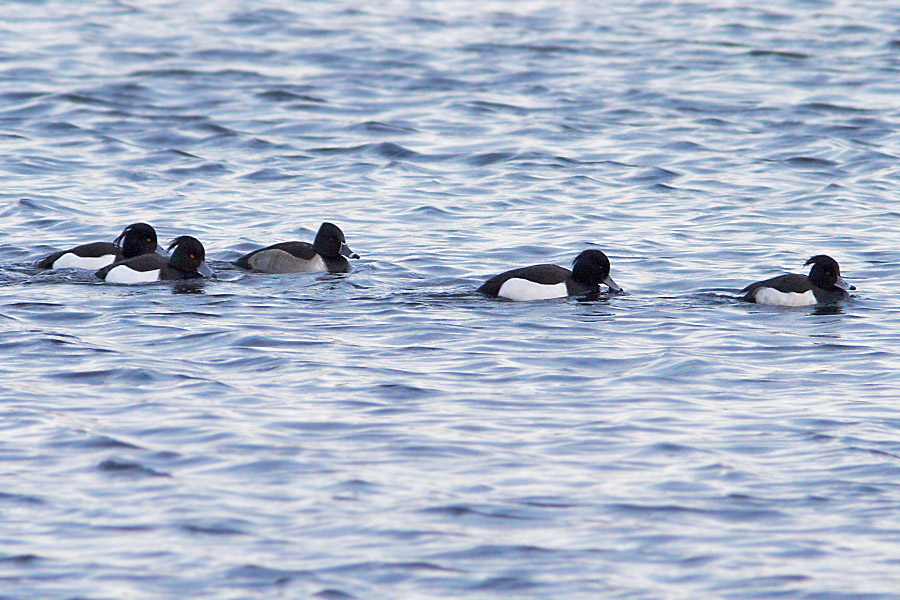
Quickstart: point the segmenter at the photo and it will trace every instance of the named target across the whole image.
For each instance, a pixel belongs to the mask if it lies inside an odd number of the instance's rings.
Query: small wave
[[[28,565],[43,559],[39,556],[34,554],[20,554],[16,555],[0,556],[0,564]]]
[[[411,127],[407,127],[376,121],[367,121],[362,123],[356,124],[349,127],[350,130],[360,131],[366,133],[389,134],[404,134],[415,133],[418,131]]]
[[[290,173],[282,169],[276,168],[264,168],[240,176],[240,179],[251,181],[280,181],[293,179],[299,176],[296,174]]]
[[[66,440],[52,444],[56,447],[71,447],[91,450],[92,449],[98,449],[102,450],[109,449],[140,449],[139,446],[104,435],[93,435],[85,439],[80,437],[74,440]]]
[[[0,492],[0,503],[8,503],[32,505],[41,505],[46,504],[44,500],[35,496],[24,495],[5,492]]]
[[[299,102],[326,103],[325,99],[302,93],[279,89],[256,93],[256,96],[263,100],[280,103],[287,102]]]
[[[798,167],[809,168],[827,168],[834,167],[838,164],[826,159],[804,156],[798,156],[785,159],[782,162],[789,165]]]
[[[811,55],[799,52],[762,49],[756,49],[748,52],[747,55],[754,57],[772,57],[793,60],[803,60],[811,58]]]
[[[468,111],[476,113],[501,113],[506,112],[521,115],[527,115],[530,111],[522,107],[500,102],[484,101],[479,100],[466,103],[464,106]]]
[[[517,156],[516,153],[510,152],[490,152],[488,153],[478,154],[466,159],[468,163],[479,166],[486,166],[498,163],[505,162],[512,160]]]
[[[486,590],[504,592],[517,592],[541,587],[543,584],[532,581],[523,577],[509,576],[502,576],[488,578],[471,586],[472,590]]]
[[[340,590],[330,588],[319,591],[312,595],[313,598],[320,598],[324,600],[354,600],[358,597],[351,595],[353,594],[346,593]]]
[[[97,465],[98,470],[108,473],[118,475],[123,475],[133,477],[171,477],[171,475],[144,466],[136,462],[108,459]]]
[[[85,92],[73,92],[61,94],[51,99],[52,100],[56,99],[78,104],[104,106],[116,106],[119,104],[105,98],[99,97],[91,93]]]
[[[411,158],[418,155],[417,153],[398,144],[390,142],[384,142],[370,145],[367,149],[373,153],[387,158],[396,159],[398,158],[405,159]]]
[[[195,167],[178,167],[165,170],[164,173],[177,178],[184,179],[191,179],[199,177],[207,177],[228,174],[232,170],[224,164],[220,163],[206,163]]]
[[[296,20],[298,15],[288,10],[279,8],[265,8],[245,12],[241,12],[233,14],[228,19],[230,23],[241,25],[276,24],[282,24]]]
[[[246,532],[239,527],[231,525],[225,522],[208,522],[196,521],[182,524],[178,527],[187,533],[217,536],[226,536],[245,535]]]
[[[250,581],[282,585],[287,583],[298,577],[304,577],[311,576],[312,572],[304,571],[286,570],[267,567],[254,564],[247,564],[230,569],[226,574],[229,579],[249,580]]]
[[[871,112],[866,109],[862,108],[825,102],[810,102],[797,105],[798,110],[805,110],[818,112],[839,113],[862,113]]]
[[[45,92],[23,91],[14,91],[10,92],[6,92],[0,93],[0,102],[7,106],[15,103],[28,101],[43,97],[52,96],[52,94]]]
[[[422,513],[439,514],[455,518],[466,517],[474,517],[505,520],[531,520],[534,518],[525,515],[513,509],[501,509],[490,511],[483,510],[461,505],[448,505],[448,506],[420,509]]]
[[[273,56],[275,52],[271,50],[256,51],[243,49],[221,48],[214,48],[195,51],[189,56],[204,61],[222,61],[226,62],[235,61],[260,61],[268,59]]]
[[[680,174],[667,169],[656,167],[638,170],[638,173],[628,176],[627,180],[631,181],[648,183],[653,182],[661,183],[670,181],[679,177],[680,177]]]

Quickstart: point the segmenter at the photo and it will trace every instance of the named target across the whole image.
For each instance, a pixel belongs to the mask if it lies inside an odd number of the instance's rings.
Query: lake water
[[[834,0],[561,3],[548,0],[360,3],[227,0],[108,2],[8,2],[0,5],[0,475],[0,599],[321,598],[897,599],[900,594],[900,303],[897,293],[900,165],[900,4]],[[154,224],[163,243],[187,233],[203,241],[216,278],[191,285],[115,286],[96,281],[91,272],[36,270],[33,262],[54,250],[113,237],[135,220]],[[607,252],[621,296],[522,303],[488,300],[472,292],[487,276],[542,261],[566,265],[586,246]],[[259,246],[293,239],[310,241],[322,221],[336,222],[361,258],[347,275],[269,275],[241,272],[228,262]],[[734,293],[751,281],[806,269],[804,261],[821,252],[835,257],[857,292],[842,306],[782,309],[737,302]]]

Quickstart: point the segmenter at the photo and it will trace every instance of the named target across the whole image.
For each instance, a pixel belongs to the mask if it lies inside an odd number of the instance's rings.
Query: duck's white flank
[[[529,280],[517,278],[512,278],[505,281],[498,292],[498,296],[512,300],[521,301],[539,300],[566,297],[568,293],[565,282],[551,285],[541,284]]]
[[[301,259],[283,250],[277,249],[263,251],[250,258],[249,263],[252,268],[261,271],[273,273],[323,272],[328,270],[327,266],[322,258],[317,254],[310,260]]]
[[[784,306],[806,306],[818,304],[812,289],[803,293],[789,292],[781,292],[772,288],[762,287],[755,292],[755,300],[757,304]]]
[[[68,251],[53,263],[53,268],[80,268],[97,270],[115,262],[116,256],[111,254],[97,257],[80,257]]]
[[[120,265],[110,270],[106,277],[106,281],[111,283],[126,284],[133,284],[154,282],[159,280],[160,270],[158,269],[147,271],[140,271],[134,270],[124,265]]]

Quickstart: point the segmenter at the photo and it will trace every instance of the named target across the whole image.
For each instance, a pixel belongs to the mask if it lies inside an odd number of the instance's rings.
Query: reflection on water
[[[836,315],[843,314],[843,307],[839,304],[821,304],[814,307],[811,314],[815,316],[821,316]]]
[[[178,281],[172,282],[171,286],[173,294],[202,294],[206,285],[206,281],[198,279],[191,279],[193,280]]]

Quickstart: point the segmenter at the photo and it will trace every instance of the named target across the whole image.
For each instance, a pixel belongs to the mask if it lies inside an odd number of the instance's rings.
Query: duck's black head
[[[314,248],[319,255],[326,258],[335,258],[342,256],[358,259],[360,257],[352,252],[346,243],[344,235],[341,229],[332,223],[323,222],[318,231],[313,244]]]
[[[841,276],[839,264],[834,259],[826,255],[816,255],[808,260],[804,265],[812,265],[809,274],[809,278],[812,283],[817,286],[824,289],[830,289],[835,287],[846,290],[855,290],[856,288],[846,283]]]
[[[615,283],[610,275],[610,263],[608,258],[601,250],[590,249],[584,251],[577,256],[573,263],[572,276],[574,280],[587,285],[593,286],[597,286],[601,283],[608,285],[611,291],[620,291],[623,289]]]
[[[113,242],[122,248],[123,255],[126,259],[145,254],[156,252],[158,245],[157,235],[153,227],[145,223],[135,223],[126,227],[123,231]]]
[[[205,250],[200,241],[191,236],[180,236],[172,241],[168,249],[169,252],[174,248],[170,258],[169,263],[172,267],[180,271],[189,273],[196,272],[205,259]]]

